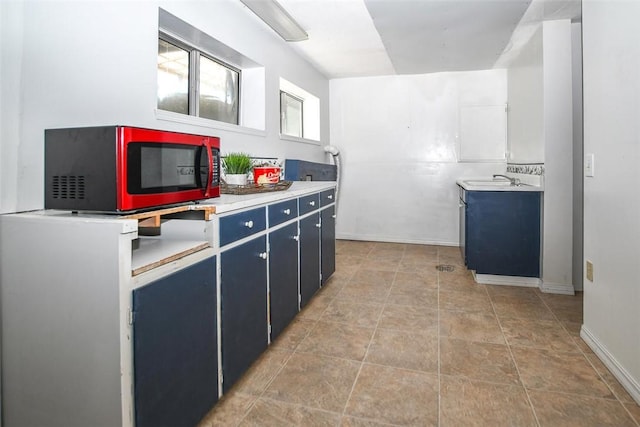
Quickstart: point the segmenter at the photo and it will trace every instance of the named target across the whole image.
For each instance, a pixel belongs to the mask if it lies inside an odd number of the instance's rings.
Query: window
[[[285,135],[303,138],[303,100],[288,93],[281,90],[280,95],[281,125],[281,134]]]
[[[240,72],[236,69],[213,58],[197,48],[173,39],[167,35],[161,33],[158,42],[158,80],[157,103],[159,109],[234,124],[239,124],[239,88]]]
[[[313,142],[320,141],[320,99],[296,85],[280,77],[280,98],[281,138],[295,140],[302,139],[306,142],[313,141]]]

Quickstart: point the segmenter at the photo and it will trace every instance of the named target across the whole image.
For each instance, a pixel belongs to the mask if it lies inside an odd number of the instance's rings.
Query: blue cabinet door
[[[321,211],[321,262],[322,282],[323,286],[326,282],[335,271],[335,205]]]
[[[540,277],[540,235],[541,213],[541,192],[507,192],[467,191],[466,196],[466,246],[465,250],[468,268],[479,274],[486,274],[529,277]]]
[[[133,291],[133,308],[134,312],[133,335],[135,423],[137,427],[178,426],[195,426],[218,400],[216,309],[216,262],[214,257],[200,262]]]
[[[267,261],[263,258],[266,253],[266,236],[262,236],[221,253],[221,332],[222,354],[223,389],[226,393],[232,386],[267,347],[268,342],[267,295]]]
[[[299,305],[298,272],[298,223],[293,223],[270,233],[269,238],[270,245],[269,264],[271,339],[275,339],[285,328],[298,313]]]
[[[304,307],[310,300],[320,287],[320,220],[319,213],[315,213],[300,220],[300,308]]]

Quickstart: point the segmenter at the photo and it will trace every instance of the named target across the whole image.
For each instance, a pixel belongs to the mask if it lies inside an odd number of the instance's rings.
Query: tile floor
[[[640,408],[579,337],[582,315],[582,297],[542,294],[538,289],[477,285],[464,267],[457,248],[368,242],[337,241],[337,271],[328,283],[245,375],[202,421],[200,426],[381,426],[385,425],[448,426],[640,426]],[[453,272],[439,272],[435,267],[440,264],[455,266]]]

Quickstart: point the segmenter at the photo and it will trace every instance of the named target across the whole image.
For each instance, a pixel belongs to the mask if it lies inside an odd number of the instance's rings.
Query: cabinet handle
[[[248,228],[253,228],[254,223],[253,222],[252,220],[248,221],[243,224]]]
[[[267,258],[267,252],[263,252],[259,254],[259,257],[263,259],[264,260],[268,259]]]
[[[290,209],[286,209],[282,211],[284,212],[283,213],[286,215],[290,215],[291,211]]]
[[[315,206],[315,201],[310,201],[309,204],[311,206]]]
[[[292,240],[299,241],[299,235],[296,235],[291,237],[294,239]]]
[[[318,228],[321,228],[321,223],[318,223],[314,225]]]
[[[335,214],[331,216],[333,217],[331,218],[336,219],[336,215]]]
[[[333,195],[328,195],[327,198],[331,200],[333,199]]]

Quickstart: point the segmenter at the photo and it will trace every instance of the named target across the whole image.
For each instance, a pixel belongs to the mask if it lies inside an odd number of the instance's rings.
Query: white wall
[[[572,37],[572,69],[573,121],[573,234],[573,268],[572,275],[574,288],[577,292],[583,290],[582,272],[583,268],[583,166],[583,130],[582,55],[582,22],[571,23]]]
[[[572,26],[570,20],[543,21],[508,67],[509,114],[508,118],[510,163],[545,163],[544,183],[543,233],[542,246],[542,290],[557,293],[573,293],[573,263],[574,245],[573,202],[574,100],[573,88],[572,55],[580,53],[580,48],[572,44]]]
[[[509,161],[515,163],[544,163],[544,97],[543,50],[542,25],[540,25],[508,68],[508,139]]]
[[[544,128],[543,138],[544,142],[545,184],[544,199],[543,264],[542,268],[543,290],[559,292],[573,293],[572,273],[573,245],[573,126],[572,65],[572,43],[571,24],[569,19],[543,22]]]
[[[329,143],[329,83],[323,76],[293,52],[289,46],[237,0],[195,1],[148,1],[135,2],[107,1],[76,1],[0,2],[2,25],[0,77],[2,81],[0,147],[0,212],[7,212],[43,208],[43,130],[52,127],[122,124],[221,136],[223,151],[243,150],[260,157],[287,157],[323,162],[327,158],[318,145],[279,140],[279,78],[283,77],[321,99],[321,144]],[[264,66],[266,71],[266,130],[241,132],[215,129],[211,127],[161,120],[156,117],[156,66],[159,6]]]
[[[640,30],[637,19],[640,14],[640,2],[584,0],[583,6],[584,151],[595,155],[595,176],[584,180],[584,258],[594,263],[594,282],[584,279],[584,322],[582,335],[640,404],[640,288],[638,274],[638,263],[640,259],[640,199],[635,195],[640,187],[640,74]]]
[[[339,79],[331,81],[331,142],[340,148],[343,166],[343,178],[336,230],[338,237],[356,239],[458,245],[458,188],[455,183],[456,179],[467,176],[489,176],[493,173],[504,173],[506,166],[504,162],[479,163],[458,163],[459,110],[461,106],[480,105],[504,105],[507,99],[505,70]]]

